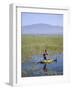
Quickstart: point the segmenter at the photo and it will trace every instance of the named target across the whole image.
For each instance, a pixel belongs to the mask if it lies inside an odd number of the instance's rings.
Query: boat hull
[[[57,62],[57,59],[53,60],[55,59],[47,59],[49,60],[44,60],[39,62],[39,63],[44,64],[50,64],[54,62]]]

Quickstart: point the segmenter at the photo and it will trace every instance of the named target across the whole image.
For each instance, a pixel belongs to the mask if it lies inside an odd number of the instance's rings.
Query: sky
[[[34,13],[22,12],[21,15],[21,26],[25,26],[35,24],[39,24],[37,23],[41,24],[40,23],[52,25],[59,26],[63,26],[63,15],[61,14],[55,14],[41,13]]]

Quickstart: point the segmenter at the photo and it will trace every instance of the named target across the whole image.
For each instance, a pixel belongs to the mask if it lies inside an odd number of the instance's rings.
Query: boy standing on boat
[[[48,53],[46,49],[45,50],[43,54],[44,61],[45,60],[47,60],[47,57]]]
[[[44,61],[45,60],[47,60],[47,57],[48,53],[46,49],[45,50],[43,54]],[[46,63],[43,68],[44,71],[47,72]]]

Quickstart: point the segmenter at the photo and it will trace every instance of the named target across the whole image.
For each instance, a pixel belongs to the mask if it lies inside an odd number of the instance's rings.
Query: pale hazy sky
[[[59,26],[63,26],[63,15],[61,14],[51,14],[45,13],[47,14],[41,13],[29,13],[25,12],[27,13],[23,12],[21,14],[21,26],[23,26],[35,24],[41,23],[46,24]]]

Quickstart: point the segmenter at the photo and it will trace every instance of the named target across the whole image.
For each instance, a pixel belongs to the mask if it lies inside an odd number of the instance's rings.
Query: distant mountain
[[[34,25],[30,25],[21,27],[22,29],[22,34],[63,34],[63,27],[59,26],[54,26],[46,24],[32,24]]]

